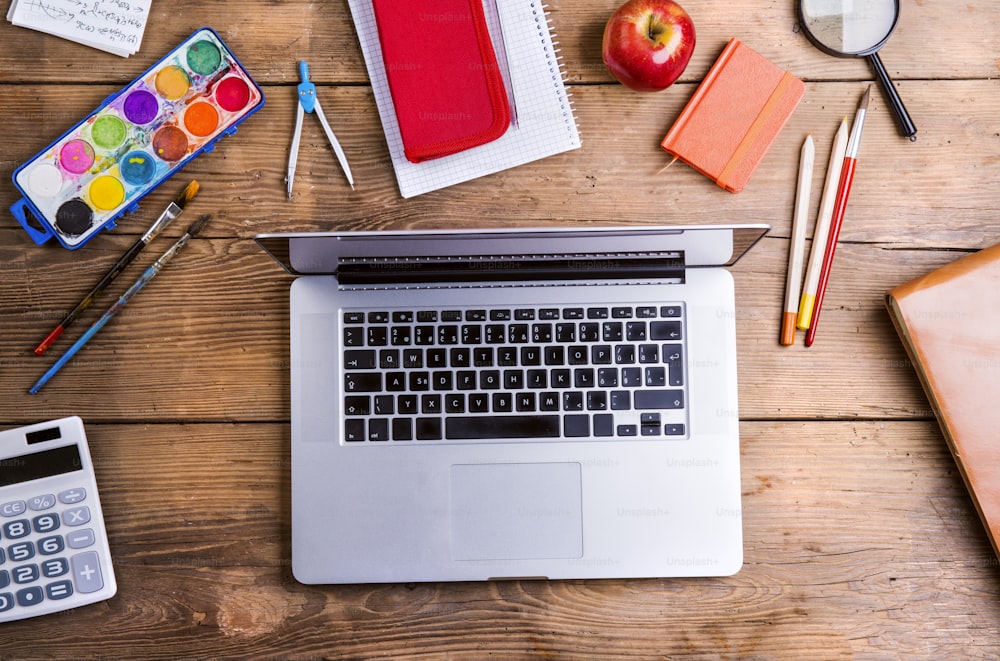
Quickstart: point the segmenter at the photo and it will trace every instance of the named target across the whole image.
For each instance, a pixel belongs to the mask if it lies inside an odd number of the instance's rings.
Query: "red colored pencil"
[[[826,247],[819,278],[812,321],[805,339],[805,346],[811,346],[814,342],[825,292],[827,285],[850,192],[857,161],[864,122],[869,102],[871,85],[869,85],[859,104],[850,136],[842,170]]]

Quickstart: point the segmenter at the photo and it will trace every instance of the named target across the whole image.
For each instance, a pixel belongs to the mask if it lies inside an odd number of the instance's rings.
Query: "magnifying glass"
[[[800,23],[805,34],[816,47],[831,55],[842,57],[866,57],[888,99],[890,107],[895,117],[901,134],[912,141],[916,139],[916,128],[909,115],[877,53],[895,29],[900,13],[899,0],[799,0]]]

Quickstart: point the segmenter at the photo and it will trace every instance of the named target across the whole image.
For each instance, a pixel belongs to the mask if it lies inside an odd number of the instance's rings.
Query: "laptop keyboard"
[[[362,310],[345,310],[342,314],[344,440],[351,443],[462,442],[528,439],[678,439],[687,437],[684,305],[678,303],[613,306]]]

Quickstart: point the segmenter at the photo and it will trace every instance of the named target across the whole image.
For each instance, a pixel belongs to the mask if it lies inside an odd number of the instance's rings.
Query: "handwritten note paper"
[[[64,38],[125,57],[138,51],[145,28],[152,0],[13,0],[6,18],[15,25],[33,29]]]

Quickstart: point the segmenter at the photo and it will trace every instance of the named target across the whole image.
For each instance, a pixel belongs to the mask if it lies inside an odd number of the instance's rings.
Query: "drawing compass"
[[[300,140],[304,113],[316,114],[325,132],[352,189],[354,188],[352,174],[345,155],[324,114],[316,94],[316,87],[309,79],[308,64],[304,61],[299,61],[299,68],[301,83],[297,86],[298,96],[298,104],[296,116],[296,122],[290,151],[286,181],[288,198],[291,198]]]

